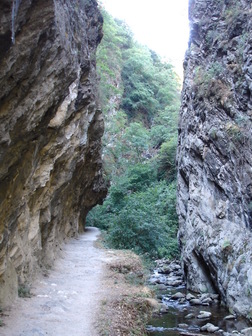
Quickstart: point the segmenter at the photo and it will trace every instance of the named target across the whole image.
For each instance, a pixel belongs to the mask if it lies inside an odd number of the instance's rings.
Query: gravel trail
[[[67,243],[63,248],[63,252],[56,262],[48,277],[44,277],[37,280],[32,287],[32,297],[24,299],[19,298],[8,314],[9,316],[4,319],[5,326],[0,328],[0,335],[7,336],[98,336],[95,326],[97,315],[104,290],[102,285],[103,267],[108,258],[103,250],[95,247],[94,243],[99,234],[99,230],[95,228],[87,228],[85,233]]]

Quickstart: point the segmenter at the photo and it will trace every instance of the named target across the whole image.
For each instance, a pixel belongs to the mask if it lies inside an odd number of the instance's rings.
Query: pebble
[[[214,324],[208,323],[206,325],[202,326],[200,330],[203,331],[207,331],[213,333],[218,330],[219,330],[219,327],[212,325]]]
[[[204,311],[200,311],[200,315],[197,316],[198,319],[202,319],[209,318],[212,316],[211,312]]]

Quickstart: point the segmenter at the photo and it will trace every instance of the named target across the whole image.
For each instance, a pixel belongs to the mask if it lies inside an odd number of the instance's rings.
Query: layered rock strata
[[[178,201],[177,206],[180,226],[179,239],[181,245],[184,270],[189,288],[195,291],[217,292],[233,312],[252,318],[252,133],[252,15],[252,5],[250,0],[203,0],[191,0],[189,6],[190,25],[191,29],[189,47],[185,58],[184,67],[185,78],[183,87],[179,126],[178,167]]]
[[[102,19],[95,0],[78,0],[74,1],[58,0],[2,0],[0,5],[0,162],[0,306],[5,305],[17,295],[17,285],[29,281],[40,268],[46,268],[51,265],[61,244],[67,237],[74,236],[82,230],[87,212],[106,195],[106,188],[102,177],[101,148],[101,137],[103,133],[103,118],[96,102],[96,85],[95,56],[96,48],[102,37]]]

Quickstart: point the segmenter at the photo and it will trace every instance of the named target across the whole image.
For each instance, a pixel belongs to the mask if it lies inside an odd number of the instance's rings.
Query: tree
[[[100,78],[100,103],[105,115],[105,132],[103,140],[103,157],[107,176],[111,182],[109,192],[104,204],[93,209],[87,217],[87,225],[94,225],[106,230],[107,244],[112,247],[132,249],[139,253],[153,257],[174,257],[178,254],[177,237],[177,217],[175,208],[176,198],[176,172],[175,159],[177,140],[177,119],[179,104],[179,88],[178,79],[172,66],[162,61],[156,53],[134,41],[133,36],[125,23],[114,19],[103,10],[104,22],[104,38],[98,50],[97,65]]]

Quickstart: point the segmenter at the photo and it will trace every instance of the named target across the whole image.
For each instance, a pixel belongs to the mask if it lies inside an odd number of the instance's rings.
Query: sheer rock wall
[[[178,165],[178,199],[177,208],[179,216],[179,237],[185,274],[189,288],[196,291],[217,291],[230,309],[252,319],[252,146],[252,18],[252,7],[251,0],[190,0],[189,11],[191,32],[189,45],[184,64],[185,77],[183,88],[179,127],[179,144],[177,157]]]
[[[83,228],[86,212],[105,196],[106,189],[102,176],[101,151],[101,137],[103,133],[103,118],[96,102],[96,85],[95,56],[96,48],[102,37],[102,19],[95,0],[78,0],[74,1],[58,0],[1,0],[0,6],[0,193],[0,306],[7,305],[17,294],[18,285],[29,282],[40,268],[46,270],[53,262],[62,242],[68,237],[77,235]]]

